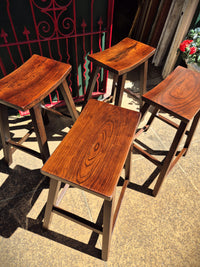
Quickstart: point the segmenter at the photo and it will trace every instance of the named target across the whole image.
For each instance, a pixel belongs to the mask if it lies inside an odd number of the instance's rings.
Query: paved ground
[[[186,157],[181,159],[168,176],[156,198],[147,195],[142,192],[142,186],[156,167],[137,154],[132,153],[132,163],[131,182],[126,192],[113,234],[109,259],[106,263],[100,259],[101,237],[97,240],[95,235],[91,235],[91,231],[58,216],[54,215],[49,231],[44,231],[41,226],[48,192],[48,182],[40,173],[41,161],[19,151],[15,152],[12,165],[8,168],[0,159],[0,267],[17,266],[21,267],[32,266],[112,266],[154,266],[200,267],[200,261],[200,150],[200,123],[189,151]],[[95,222],[103,202],[98,198],[74,188],[69,188],[60,206],[87,218]],[[160,121],[155,121],[148,132],[144,134],[143,140],[156,151],[166,149],[174,135],[174,130]],[[70,129],[72,123],[70,119],[66,121],[53,115],[51,122],[47,127],[49,146],[52,153],[59,143]],[[11,130],[14,138],[16,139],[25,132],[21,129],[29,122],[29,117],[10,116]],[[123,101],[123,107],[138,111],[138,103],[124,92]],[[27,145],[38,148],[33,134]],[[151,81],[159,77],[152,77]],[[0,152],[2,157],[2,148]]]

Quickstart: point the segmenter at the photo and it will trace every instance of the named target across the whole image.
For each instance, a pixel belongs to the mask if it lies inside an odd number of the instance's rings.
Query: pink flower
[[[197,49],[197,48],[193,46],[194,47],[190,47],[190,53],[188,54],[192,55],[192,54],[196,53]]]
[[[180,47],[179,47],[182,52],[185,52],[186,47],[190,46],[188,45],[194,40],[184,40],[180,45]]]

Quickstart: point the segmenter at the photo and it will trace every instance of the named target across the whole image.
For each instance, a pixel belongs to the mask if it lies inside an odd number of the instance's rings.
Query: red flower
[[[192,54],[196,53],[197,49],[197,48],[193,46],[194,47],[190,47],[190,53],[188,54],[192,55]]]
[[[194,40],[184,40],[180,45],[180,47],[179,47],[182,52],[185,52],[186,47],[190,46],[188,45]]]

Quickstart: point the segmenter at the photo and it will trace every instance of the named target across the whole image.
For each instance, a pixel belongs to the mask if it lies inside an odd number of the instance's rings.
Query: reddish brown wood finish
[[[156,196],[166,176],[171,170],[182,156],[185,156],[189,148],[200,117],[200,73],[191,71],[180,66],[178,66],[168,77],[157,86],[142,97],[144,104],[141,110],[142,115],[140,120],[142,120],[150,106],[154,107],[152,114],[143,129],[138,132],[138,135],[144,131],[147,131],[155,118],[159,119],[176,129],[177,131],[171,144],[166,156],[162,162],[160,162],[146,151],[135,144],[133,144],[133,148],[139,153],[156,165],[158,168],[158,177],[152,193],[155,197]],[[156,113],[160,110],[163,111],[180,120],[180,124],[177,124],[161,115]],[[182,149],[178,151],[179,144],[186,133],[188,134]],[[187,133],[186,130],[189,126],[190,122],[191,124],[190,128]]]
[[[29,60],[16,70],[0,80],[0,132],[4,153],[4,158],[9,165],[12,161],[12,157],[11,156],[14,150],[11,151],[11,145],[41,159],[45,162],[49,156],[49,151],[47,143],[47,139],[42,116],[41,113],[41,104],[46,96],[50,94],[53,90],[60,86],[64,98],[69,111],[74,121],[79,117],[66,81],[66,77],[70,73],[71,69],[70,65],[37,55],[33,55]],[[22,146],[22,141],[24,141],[28,138],[23,138],[17,143],[10,139],[8,120],[7,106],[11,107],[15,109],[25,111],[29,109],[37,139],[40,151],[40,153]]]
[[[13,72],[6,76],[0,80],[0,102],[8,106],[24,111],[31,108],[37,103],[43,100],[50,93],[57,87],[58,87],[67,76],[71,70],[71,65],[59,62],[51,59],[36,55],[34,55],[20,67]]]
[[[76,122],[70,131],[47,161],[41,170],[42,173],[50,177],[50,186],[44,219],[43,227],[47,229],[53,212],[98,233],[103,235],[102,242],[102,259],[107,261],[112,233],[124,194],[130,179],[129,175],[130,167],[131,150],[130,149],[132,141],[135,135],[135,131],[139,121],[140,113],[94,100],[89,100],[85,108]],[[102,225],[90,221],[75,214],[69,212],[58,207],[57,204],[60,200],[60,196],[57,201],[59,187],[61,182],[74,186],[103,198],[103,221]],[[124,163],[125,165],[125,177],[123,186],[115,209],[115,196],[116,188]]]
[[[87,102],[90,98],[94,89],[98,72],[97,68],[102,67],[109,71],[113,72],[116,77],[117,84],[117,90],[115,100],[115,105],[121,106],[121,104],[125,81],[126,79],[126,74],[141,65],[141,72],[140,79],[141,77],[140,92],[140,96],[146,92],[147,68],[148,64],[148,60],[155,52],[155,48],[142,43],[127,37],[121,41],[117,44],[103,51],[88,55],[89,60],[94,63],[94,66],[89,85],[86,93],[85,100],[83,108]]]
[[[155,50],[156,49],[152,47],[132,39],[127,37],[115,45],[103,51],[96,53],[88,55],[88,59],[93,62],[94,62],[100,66],[117,74],[117,75],[121,75],[130,71],[137,67],[143,63],[154,54]]]
[[[178,66],[169,76],[153,89],[148,92],[143,96],[143,100],[148,103],[153,104],[171,114],[176,116],[182,120],[187,122],[193,118],[200,108],[200,74],[180,66]]]
[[[135,131],[139,117],[139,113],[94,100],[90,100],[70,131],[46,163],[41,170],[43,174],[56,179],[64,179],[67,183],[97,194],[106,199],[112,198],[112,195],[118,181],[122,169],[129,151],[130,146],[134,137]]]

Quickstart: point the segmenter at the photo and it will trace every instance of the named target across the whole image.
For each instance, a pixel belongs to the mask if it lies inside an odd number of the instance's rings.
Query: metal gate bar
[[[86,0],[30,0],[26,2],[26,7],[24,7],[24,1],[13,1],[7,0],[0,3],[0,25],[1,29],[0,36],[0,77],[3,77],[25,62],[33,53],[49,57],[72,65],[72,71],[68,78],[69,87],[75,101],[82,101],[85,94],[90,73],[92,70],[92,64],[88,64],[87,55],[91,53],[103,50],[111,45],[112,27],[114,4],[114,0],[106,0],[102,1]],[[106,93],[106,88],[107,72],[101,74],[97,79],[97,87],[94,95],[98,96]],[[49,105],[55,105],[61,102],[58,91],[55,95],[49,97]]]

